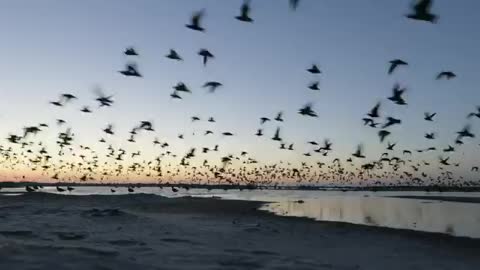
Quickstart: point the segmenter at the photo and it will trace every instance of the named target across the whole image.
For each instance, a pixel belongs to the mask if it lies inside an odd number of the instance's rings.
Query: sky
[[[283,160],[294,163],[319,161],[322,157],[306,158],[302,154],[313,150],[305,142],[329,139],[334,143],[334,151],[326,160],[349,157],[359,143],[364,145],[367,159],[376,159],[385,149],[386,144],[380,144],[375,129],[364,127],[361,120],[377,102],[382,101],[381,115],[402,118],[402,125],[393,127],[389,141],[398,143],[397,149],[417,149],[435,146],[440,149],[452,144],[458,131],[466,124],[471,124],[474,134],[478,129],[478,119],[467,120],[466,115],[475,110],[480,100],[477,81],[480,40],[477,18],[480,2],[472,0],[451,1],[441,0],[434,1],[433,12],[440,16],[437,24],[408,20],[404,15],[408,13],[411,1],[383,0],[303,0],[296,11],[289,10],[288,1],[271,0],[251,1],[253,24],[236,21],[242,1],[198,0],[143,0],[134,2],[125,0],[85,1],[55,0],[35,1],[19,0],[0,2],[0,52],[2,56],[0,88],[3,104],[0,110],[0,136],[5,138],[10,134],[22,134],[22,127],[48,123],[50,127],[35,137],[54,150],[57,133],[72,126],[77,144],[89,145],[96,149],[106,148],[97,141],[104,136],[111,145],[131,151],[141,150],[143,159],[152,159],[160,153],[151,143],[155,137],[170,144],[172,152],[182,156],[192,147],[221,145],[221,152],[205,157],[217,161],[222,155],[246,152],[263,164]],[[479,139],[471,139],[450,157],[464,164],[457,173],[470,178],[477,177],[469,171],[480,157]],[[118,73],[131,58],[123,55],[123,50],[132,45],[140,54],[136,61],[143,78],[126,77]],[[156,132],[139,134],[136,144],[127,143],[128,132],[142,120],[153,121]],[[396,82],[408,88],[406,95],[408,106],[398,106],[386,100]],[[206,13],[203,23],[207,32],[195,32],[185,27],[192,13],[204,9]],[[105,93],[114,95],[114,107],[98,109],[93,91],[94,87],[101,87]],[[263,126],[265,137],[254,137],[262,115],[273,119],[278,111],[284,111],[284,123],[269,122]],[[270,140],[277,126],[282,128],[281,134],[287,144],[294,143],[296,151],[280,151],[277,144]],[[182,100],[171,100],[172,87],[180,80],[192,89],[193,94],[184,94]],[[67,91],[80,98],[62,108],[55,107],[48,103]],[[324,73],[319,76],[321,90],[316,93],[306,87],[317,78],[305,70],[316,63]],[[407,61],[410,66],[400,68],[391,76],[387,76],[388,62],[397,58]],[[308,102],[312,102],[319,118],[303,117],[296,112]],[[197,53],[203,47],[214,53],[215,58],[204,67]],[[213,79],[225,85],[212,94],[200,86]],[[459,76],[453,80],[435,80],[435,76],[442,70],[452,70]],[[172,47],[185,59],[179,63],[164,57]],[[432,124],[423,120],[423,112],[437,112],[436,120]],[[110,123],[114,125],[116,136],[107,136],[101,132]],[[430,143],[423,137],[426,132],[435,132],[438,138]],[[78,112],[83,105],[89,105],[95,112],[89,115]],[[420,155],[419,159],[436,159],[441,152]],[[57,127],[54,119],[64,119],[68,123],[63,127]],[[21,174],[2,169],[3,179],[8,179],[11,173]],[[191,123],[190,116],[199,116],[203,121]],[[207,128],[215,132],[213,136],[202,136]],[[234,137],[224,137],[219,134],[226,131],[234,133]],[[211,116],[217,120],[215,124],[204,121]],[[185,140],[176,139],[178,134],[185,134]],[[5,139],[1,144],[5,147],[11,146]]]

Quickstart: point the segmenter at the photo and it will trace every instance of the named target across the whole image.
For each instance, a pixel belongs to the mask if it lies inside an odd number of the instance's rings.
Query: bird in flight
[[[432,13],[431,12],[431,7],[433,3],[433,0],[417,0],[415,5],[414,3],[411,13],[406,15],[407,18],[415,20],[424,21],[432,23],[436,23],[438,19],[438,16]]]
[[[276,117],[273,119],[279,122],[283,122],[284,121],[282,117],[283,116],[283,112],[278,112]]]
[[[181,92],[186,92],[191,93],[191,91],[183,82],[179,82],[172,88],[176,91]]]
[[[321,72],[317,65],[315,64],[314,64],[308,69],[307,70],[307,71],[313,74],[320,74]]]
[[[402,96],[406,90],[405,88],[400,88],[400,86],[399,84],[395,84],[393,90],[392,90],[393,92],[392,96],[388,98],[390,100],[396,104],[399,105],[405,105],[407,104],[403,98]]]
[[[173,49],[170,49],[169,54],[165,55],[167,56],[164,56],[170,59],[179,61],[183,60],[181,56]]]
[[[205,32],[205,30],[201,25],[201,21],[204,15],[204,10],[200,10],[202,11],[195,12],[192,16],[190,20],[190,24],[186,24],[186,27],[192,30],[203,32]]]
[[[378,118],[379,116],[379,109],[381,105],[381,104],[379,101],[370,111],[367,115],[371,117],[372,118]]]
[[[378,132],[378,136],[380,137],[380,142],[383,143],[384,139],[389,135],[392,133],[386,130],[381,130]]]
[[[456,78],[457,76],[454,72],[450,71],[443,71],[439,73],[436,78],[437,80],[444,79],[450,80]]]
[[[363,147],[360,143],[357,147],[357,150],[351,155],[357,158],[365,158],[365,155],[361,152],[363,152]]]
[[[125,55],[130,56],[138,56],[138,54],[134,48],[132,47],[128,47],[124,52]]]
[[[209,91],[210,93],[214,93],[217,88],[223,85],[222,84],[222,83],[215,81],[208,81],[210,82],[206,82],[203,86],[203,88],[209,88]]]
[[[401,124],[401,120],[399,119],[398,119],[391,117],[387,117],[387,121],[382,127],[382,128],[386,128],[397,124]]]
[[[427,112],[425,112],[425,115],[424,120],[429,121],[433,121],[433,117],[437,114],[435,113],[431,113],[431,114]]]
[[[317,81],[316,81],[312,83],[307,87],[311,90],[317,91],[320,90],[319,86],[319,82]]]
[[[249,16],[250,10],[250,2],[249,0],[245,0],[241,7],[241,13],[240,15],[235,17],[237,20],[244,22],[253,22],[253,19]]]
[[[280,127],[277,127],[276,131],[273,137],[272,136],[272,140],[277,141],[282,141],[282,140],[280,136]]]
[[[309,103],[304,106],[305,107],[300,108],[298,113],[305,116],[316,117],[318,117],[317,113],[312,109],[313,104]]]
[[[141,77],[143,76],[138,72],[136,64],[132,63],[127,63],[126,66],[125,70],[122,70],[118,72],[124,75],[124,76]]]
[[[389,76],[390,75],[394,72],[397,67],[401,66],[408,65],[408,63],[400,59],[395,59],[390,61],[390,66],[388,72]]]
[[[198,52],[198,56],[199,55],[203,57],[203,63],[205,67],[207,63],[209,58],[214,58],[214,55],[210,53],[207,49],[202,49]]]
[[[289,0],[290,7],[292,10],[296,10],[298,6],[299,2],[299,0]]]

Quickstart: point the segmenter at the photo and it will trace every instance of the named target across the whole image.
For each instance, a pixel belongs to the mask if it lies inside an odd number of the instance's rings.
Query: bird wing
[[[414,6],[414,10],[418,13],[424,13],[431,8],[432,0],[419,0]]]

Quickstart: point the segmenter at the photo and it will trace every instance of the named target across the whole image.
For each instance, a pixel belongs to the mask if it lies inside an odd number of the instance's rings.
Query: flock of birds
[[[41,172],[57,182],[67,185],[72,182],[82,182],[111,183],[112,179],[128,179],[134,176],[141,179],[153,179],[159,183],[165,184],[180,178],[184,183],[201,184],[225,184],[235,186],[247,185],[260,186],[274,186],[291,182],[306,185],[330,182],[339,185],[350,185],[363,184],[396,186],[403,185],[476,186],[478,182],[454,176],[450,168],[461,165],[450,160],[448,155],[458,149],[467,139],[475,137],[469,125],[458,131],[457,136],[451,144],[441,148],[431,147],[424,149],[396,149],[397,143],[389,141],[392,126],[401,125],[403,120],[389,116],[382,121],[382,102],[378,102],[374,107],[367,111],[362,120],[366,128],[376,129],[379,142],[386,148],[382,156],[367,159],[362,143],[352,150],[351,156],[343,159],[335,158],[330,163],[321,157],[326,157],[334,151],[333,141],[326,139],[322,142],[312,141],[303,142],[311,147],[311,151],[298,154],[311,158],[311,162],[302,162],[298,165],[283,161],[273,164],[262,164],[246,151],[235,154],[227,153],[217,162],[203,158],[210,152],[221,152],[221,145],[193,147],[186,153],[175,153],[168,142],[154,138],[152,144],[158,151],[159,155],[152,159],[145,158],[140,150],[128,152],[121,147],[114,147],[108,140],[113,136],[117,136],[113,124],[106,124],[101,137],[97,140],[105,146],[106,152],[104,157],[92,147],[75,143],[75,134],[70,127],[61,128],[68,124],[65,120],[57,119],[56,124],[63,130],[58,133],[56,144],[59,148],[55,150],[47,149],[44,143],[33,140],[37,134],[49,128],[48,124],[42,123],[35,126],[24,127],[23,134],[10,134],[7,139],[9,143],[19,146],[20,151],[16,151],[11,147],[0,147],[0,153],[3,157],[2,166],[13,170],[22,165]],[[405,16],[409,19],[435,23],[439,17],[431,12],[432,0],[421,0],[411,7],[411,13]],[[150,121],[140,121],[131,130],[125,143],[135,143],[137,136],[143,133],[155,133],[154,124]],[[404,95],[407,90],[399,84],[394,84],[391,95],[385,101],[400,107],[408,104]],[[282,129],[278,127],[268,140],[278,144],[278,148],[283,151],[296,151],[294,143],[288,143],[282,136]],[[265,137],[264,126],[269,122],[284,122],[284,112],[279,112],[273,117],[264,116],[259,118],[260,127],[251,136]],[[206,32],[202,21],[205,10],[194,13],[186,27],[193,31]],[[114,96],[106,94],[98,88],[95,92],[99,110],[114,106]],[[244,1],[240,9],[240,14],[234,18],[243,23],[253,23],[254,19],[250,16],[250,1]],[[143,78],[136,62],[130,61],[119,73],[124,76]],[[64,107],[79,99],[73,94],[65,93],[49,103],[53,106]],[[182,99],[185,94],[191,93],[190,89],[184,82],[178,82],[169,96],[173,99]],[[398,69],[408,67],[408,63],[401,59],[395,59],[389,62],[387,74],[392,76]],[[413,158],[414,154],[430,151],[440,152],[438,161],[430,161]],[[298,109],[298,114],[304,117],[319,117],[311,102]],[[216,58],[208,49],[199,49],[198,54],[204,66]],[[223,87],[222,83],[215,81],[208,81],[202,86],[212,93]],[[447,80],[456,79],[456,74],[452,71],[446,70],[438,73],[436,80]],[[171,49],[165,57],[173,61],[183,61],[182,57],[175,49]],[[132,46],[123,51],[126,56],[134,59],[140,54]],[[319,77],[322,71],[314,64],[304,71]],[[436,112],[425,112],[424,121],[434,122],[436,118]],[[433,166],[438,167],[439,174],[431,177],[425,169]],[[79,112],[87,114],[94,113],[94,109],[84,105]],[[291,10],[297,10],[300,0],[289,0]],[[314,92],[319,90],[319,82],[315,81],[307,87]],[[467,118],[480,118],[480,107],[475,111],[469,114]],[[435,132],[424,133],[427,140],[436,140]],[[32,192],[40,188],[39,186],[26,186],[27,191]],[[221,136],[236,136],[234,132],[224,131]],[[205,130],[203,135],[208,136],[217,132],[212,130]],[[72,187],[64,188],[57,186],[58,191],[72,191]],[[201,117],[193,116],[191,122],[201,121]],[[208,123],[216,123],[215,117],[208,117]],[[472,167],[471,171],[478,171],[479,167]],[[135,191],[133,186],[127,189],[131,192]],[[177,139],[185,139],[181,133]],[[169,156],[169,162],[164,161]],[[56,160],[52,162],[54,155]]]

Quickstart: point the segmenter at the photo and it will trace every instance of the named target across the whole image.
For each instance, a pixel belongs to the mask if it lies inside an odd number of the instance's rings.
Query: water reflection
[[[379,197],[337,196],[326,196],[322,198],[306,199],[301,203],[294,201],[282,201],[266,205],[262,209],[281,215],[313,218],[322,221],[333,221],[384,227],[416,230],[423,231],[444,233],[456,236],[464,236],[480,238],[480,205],[472,203],[445,202],[409,199]]]

